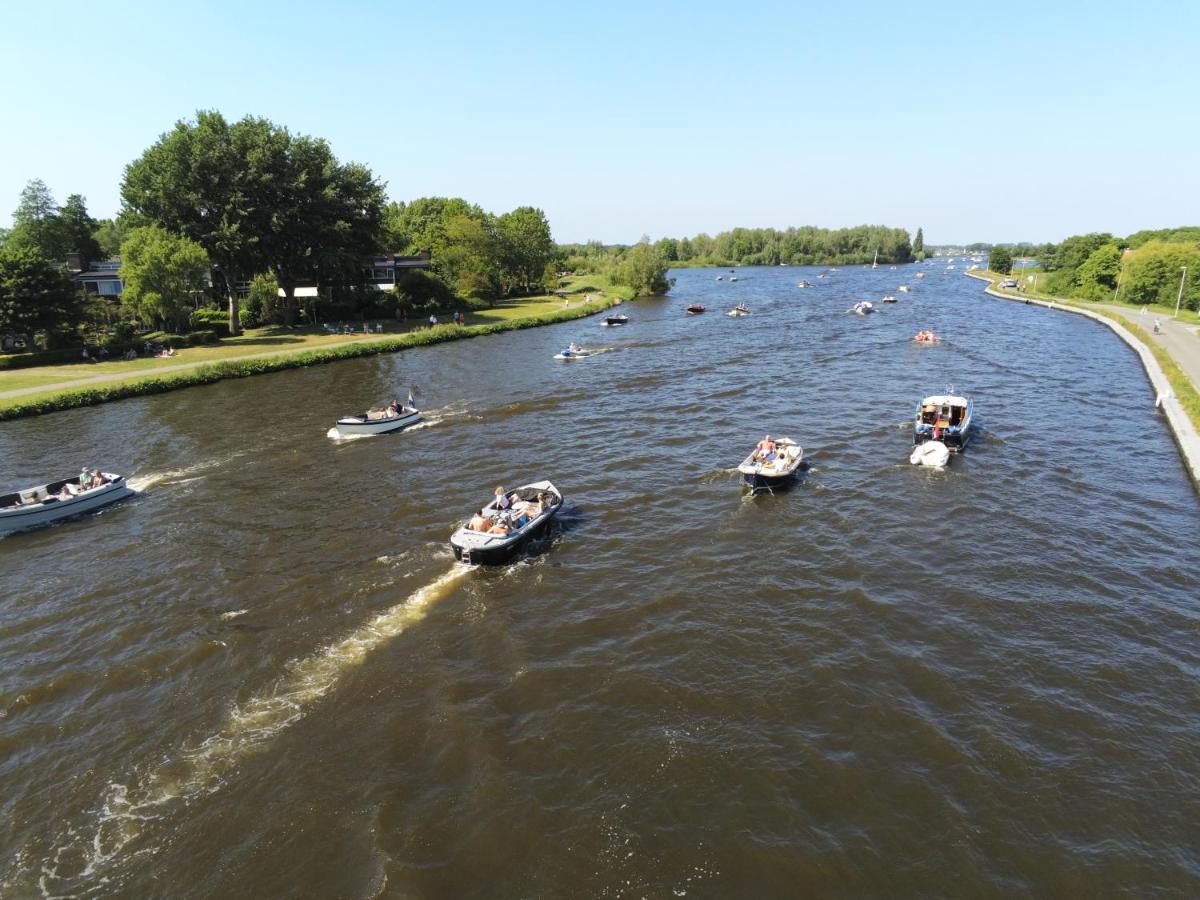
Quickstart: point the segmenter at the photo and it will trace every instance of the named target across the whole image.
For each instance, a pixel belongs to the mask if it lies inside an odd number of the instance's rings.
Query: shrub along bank
[[[117,382],[107,385],[19,398],[11,405],[0,408],[0,421],[8,420],[103,403],[126,398],[161,393],[191,386],[331,362],[400,351],[407,349],[508,331],[559,323],[585,317],[607,309],[617,302],[618,298],[600,297],[588,304],[539,315],[473,326],[444,325],[400,335],[393,338],[301,352],[289,355],[213,363],[178,373]]]

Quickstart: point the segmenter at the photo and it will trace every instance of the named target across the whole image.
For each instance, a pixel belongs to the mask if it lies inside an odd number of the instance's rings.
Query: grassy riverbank
[[[424,322],[388,323],[387,334],[330,335],[308,331],[264,329],[226,340],[216,347],[188,348],[172,359],[153,358],[0,372],[0,421],[112,401],[123,398],[169,391],[200,384],[347,359],[400,351],[408,348],[572,320],[594,314],[631,297],[629,289],[613,285],[602,276],[577,276],[567,281],[567,298],[545,295],[500,303],[494,308],[467,313],[467,325],[441,325],[431,328]]]
[[[1011,277],[994,272],[981,270],[970,274],[983,280],[987,280],[994,291],[1018,299],[1028,298],[1053,303],[1060,306],[1078,308],[1118,323],[1127,329],[1146,345],[1158,362],[1167,378],[1172,390],[1194,426],[1200,431],[1200,387],[1191,380],[1167,350],[1142,328],[1129,318],[1094,302],[1056,297],[1032,290],[1021,291],[999,287],[1002,281]],[[1147,314],[1157,317],[1170,318],[1174,313],[1174,308],[1156,304],[1147,307]],[[1140,312],[1141,308],[1129,305],[1130,313]]]

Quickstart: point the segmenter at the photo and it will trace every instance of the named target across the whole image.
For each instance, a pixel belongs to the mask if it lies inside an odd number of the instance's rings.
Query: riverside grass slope
[[[417,347],[574,320],[599,313],[631,297],[628,291],[605,283],[603,295],[594,278],[589,278],[587,287],[576,290],[596,293],[592,300],[554,309],[557,299],[542,297],[521,303],[520,308],[541,307],[548,311],[532,315],[496,315],[496,321],[464,326],[443,325],[411,331],[391,337],[283,354],[208,363],[176,373],[137,376],[133,371],[128,378],[108,380],[101,384],[0,399],[0,421],[95,405],[126,398],[162,393],[232,378],[238,378],[344,360],[395,352]],[[9,387],[0,378],[0,390]],[[490,311],[485,309],[478,317],[485,317]],[[20,370],[26,379],[30,370]]]
[[[1060,306],[1080,309],[1119,323],[1144,343],[1161,367],[1177,399],[1195,428],[1200,432],[1200,391],[1167,350],[1156,341],[1145,330],[1123,315],[1106,309],[1102,305],[1091,302],[1048,295],[1035,291],[1018,291],[999,287],[1002,281],[1013,276],[982,270],[965,274],[990,282],[990,290],[1017,299],[1028,298],[1056,304]],[[1175,311],[1169,307],[1150,306],[1151,311],[1168,317]]]

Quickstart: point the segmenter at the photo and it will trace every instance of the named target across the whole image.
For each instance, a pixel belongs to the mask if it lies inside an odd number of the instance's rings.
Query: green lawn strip
[[[528,316],[472,326],[441,325],[384,339],[276,356],[233,361],[217,361],[178,373],[108,381],[95,386],[21,396],[0,401],[0,421],[97,404],[129,397],[160,393],[190,386],[341,360],[393,352],[415,347],[573,320],[607,309],[616,299],[610,295],[584,305],[576,305],[535,316]]]

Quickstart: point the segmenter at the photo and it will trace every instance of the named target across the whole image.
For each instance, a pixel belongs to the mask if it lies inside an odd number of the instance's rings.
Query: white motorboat
[[[929,440],[915,446],[910,456],[910,463],[930,467],[943,468],[948,464],[950,456],[950,450],[943,442],[935,440]]]
[[[798,288],[806,289],[814,286],[811,283],[805,280],[801,280],[797,285]]]
[[[742,303],[729,310],[726,315],[730,317],[741,317],[749,314],[749,308],[743,303]]]
[[[898,301],[894,295],[885,295],[882,299],[881,303],[895,303]]]
[[[874,305],[869,301],[860,301],[854,305],[851,310],[853,312],[860,315],[865,315],[874,312]]]
[[[715,278],[716,281],[721,281],[723,280],[723,276],[718,274]]]
[[[899,286],[898,290],[901,292],[906,293],[910,292],[910,287],[905,284]]]
[[[743,477],[743,482],[754,490],[769,489],[780,486],[794,477],[803,463],[803,451],[801,446],[789,438],[783,437],[773,440],[774,449],[765,454],[758,448],[748,456],[738,468]]]
[[[459,527],[450,538],[451,547],[457,559],[468,564],[492,565],[507,562],[533,537],[545,529],[561,508],[564,499],[560,491],[549,481],[540,481],[521,486],[514,491],[503,494],[503,502],[499,490],[496,498],[481,509],[480,513]]]
[[[422,418],[420,411],[415,407],[411,395],[407,404],[394,403],[384,407],[377,407],[355,416],[348,416],[338,419],[334,430],[338,433],[328,435],[334,437],[341,437],[382,434],[402,429],[420,422]]]
[[[739,280],[737,276],[734,276],[732,274],[728,280],[731,282],[736,282]]]
[[[971,425],[973,405],[969,398],[949,392],[945,394],[925,397],[917,408],[914,424],[914,445],[920,445],[930,441],[943,443],[949,452],[958,452],[965,448],[971,436]]]
[[[0,534],[26,530],[89,512],[131,496],[135,491],[128,486],[123,475],[101,472],[103,483],[94,487],[82,488],[78,477],[61,480],[0,496]]]
[[[915,276],[917,279],[921,279],[925,278],[925,274],[926,273],[918,271]]]

